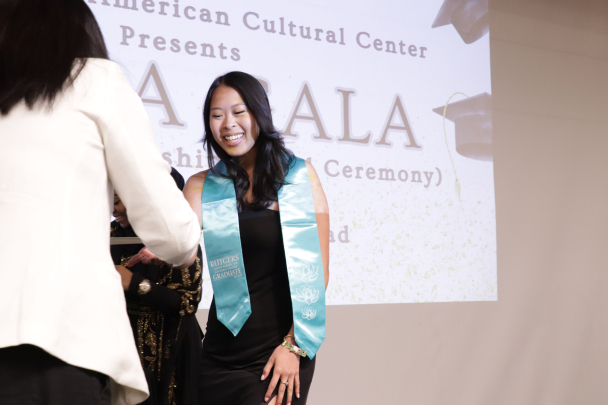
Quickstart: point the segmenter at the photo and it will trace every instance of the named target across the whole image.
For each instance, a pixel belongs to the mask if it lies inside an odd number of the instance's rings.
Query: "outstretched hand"
[[[283,346],[277,346],[263,370],[261,379],[264,380],[269,376],[272,369],[274,368],[271,382],[265,396],[264,401],[268,402],[278,383],[279,384],[278,393],[274,404],[278,405],[282,404],[286,391],[287,405],[291,405],[293,392],[295,387],[296,397],[300,398],[300,385],[299,374],[300,356],[291,352]]]
[[[132,257],[127,263],[127,267],[131,267],[136,264],[140,262],[140,261],[145,264],[150,264],[150,263],[161,266],[161,265],[167,264],[161,260],[155,255],[146,247],[145,247],[140,250],[140,252]]]

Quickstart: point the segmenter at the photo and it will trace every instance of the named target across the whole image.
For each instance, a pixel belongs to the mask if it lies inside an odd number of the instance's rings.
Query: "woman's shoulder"
[[[85,64],[84,67],[83,72],[87,72],[98,75],[108,75],[111,77],[124,77],[122,70],[119,65],[115,62],[107,59],[95,58],[88,58],[84,59]]]
[[[202,215],[201,206],[202,192],[206,177],[210,170],[206,170],[201,172],[197,173],[190,177],[189,177],[183,190],[184,196],[193,210],[196,214],[199,221],[199,225],[203,226],[202,225]]]
[[[75,92],[84,98],[80,101],[90,108],[100,107],[105,109],[109,101],[116,108],[122,108],[125,102],[133,100],[139,100],[139,96],[135,92],[127,80],[122,70],[118,64],[110,60],[95,58],[86,58],[84,61],[84,66],[74,83]]]
[[[190,177],[186,183],[186,188],[190,183],[190,186],[196,186],[200,185],[202,187],[209,172],[210,172],[210,168],[206,170],[202,171],[195,174]]]
[[[320,180],[318,175],[313,165],[310,161],[306,160],[304,160],[308,172],[309,178],[309,179],[312,185],[317,184],[320,186]]]
[[[186,183],[183,191],[186,199],[190,200],[192,198],[199,200],[207,175],[210,171],[209,169],[204,171],[199,172],[189,177]]]
[[[98,84],[116,81],[120,82],[127,81],[119,65],[115,62],[110,60],[97,58],[86,58],[79,60],[85,64],[77,79],[77,82],[89,82],[93,84]],[[78,66],[76,63],[75,68]]]

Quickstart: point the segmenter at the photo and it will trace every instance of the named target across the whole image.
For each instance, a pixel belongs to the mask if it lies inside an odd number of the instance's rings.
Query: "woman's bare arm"
[[[329,277],[329,251],[330,229],[330,224],[329,209],[326,197],[318,176],[312,164],[306,161],[306,165],[308,170],[316,216],[323,265],[325,284],[325,288],[327,288]]]
[[[201,206],[202,192],[205,180],[209,170],[207,170],[198,173],[190,177],[186,183],[183,192],[184,196],[195,214],[198,216],[199,224],[202,229],[202,211]]]
[[[206,176],[209,170],[200,172],[190,177],[186,183],[183,192],[186,199],[193,211],[198,217],[199,224],[202,229],[202,208],[201,206],[202,192]],[[186,268],[193,264],[197,257],[196,252],[191,259],[179,268]]]

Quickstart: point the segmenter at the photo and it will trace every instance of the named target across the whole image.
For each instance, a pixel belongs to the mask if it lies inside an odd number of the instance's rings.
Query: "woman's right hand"
[[[297,398],[300,398],[300,385],[299,374],[300,356],[291,352],[280,344],[274,351],[263,370],[261,379],[264,380],[269,376],[272,369],[272,378],[265,396],[264,401],[268,402],[278,384],[278,392],[276,398],[269,402],[272,404],[281,405],[285,396],[287,400],[287,405],[291,405],[294,390]]]
[[[127,267],[131,267],[140,262],[140,261],[145,264],[149,264],[151,263],[159,266],[167,264],[161,260],[155,255],[146,247],[145,247],[140,250],[140,252],[132,257],[127,263]]]

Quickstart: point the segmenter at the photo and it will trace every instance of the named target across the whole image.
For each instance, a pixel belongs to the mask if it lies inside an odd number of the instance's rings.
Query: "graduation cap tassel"
[[[465,94],[460,92],[456,92],[450,96],[445,105],[443,113],[443,128],[446,145],[455,176],[455,190],[458,197],[459,201],[461,201],[461,187],[451,153],[449,145],[447,138],[447,133],[445,123],[448,105],[453,97],[460,94],[468,98],[470,97]]]

